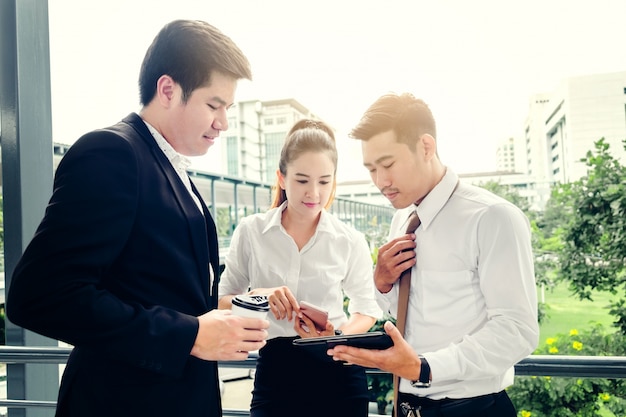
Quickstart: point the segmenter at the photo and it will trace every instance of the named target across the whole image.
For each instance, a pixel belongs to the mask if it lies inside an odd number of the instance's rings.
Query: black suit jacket
[[[115,126],[87,133],[71,147],[57,168],[53,194],[41,224],[15,269],[7,298],[7,316],[16,324],[46,336],[70,343],[74,348],[64,373],[59,393],[58,416],[148,416],[152,417],[219,416],[221,412],[216,362],[197,360],[189,355],[198,330],[197,316],[217,307],[218,247],[215,225],[204,203],[202,214],[173,168],[138,115],[133,113]],[[209,268],[213,268],[215,279],[210,290]]]

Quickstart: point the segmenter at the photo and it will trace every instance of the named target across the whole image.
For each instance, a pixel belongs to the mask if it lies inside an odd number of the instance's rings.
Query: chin
[[[413,202],[411,201],[405,202],[407,201],[393,201],[391,203],[394,208],[399,210],[402,209],[406,208],[413,204]]]

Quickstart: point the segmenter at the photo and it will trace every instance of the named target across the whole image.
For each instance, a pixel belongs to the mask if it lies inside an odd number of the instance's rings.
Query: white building
[[[519,163],[520,158],[516,156],[516,151],[521,148],[515,144],[515,139],[511,137],[499,143],[496,150],[496,171],[503,172],[515,172],[517,169],[516,165]]]
[[[226,146],[222,148],[222,158],[226,162],[225,173],[231,176],[273,184],[281,150],[288,131],[295,122],[303,118],[318,118],[295,99],[281,99],[283,100],[261,101],[254,100],[239,102],[229,110],[229,128],[226,134]]]
[[[565,183],[575,181],[586,175],[587,169],[585,163],[580,161],[588,152],[594,150],[594,143],[603,137],[609,145],[611,154],[622,162],[626,162],[626,153],[621,142],[626,138],[626,71],[606,74],[597,74],[565,79],[554,93],[534,96],[531,101],[525,129],[529,174],[539,181],[553,184],[557,182]]]

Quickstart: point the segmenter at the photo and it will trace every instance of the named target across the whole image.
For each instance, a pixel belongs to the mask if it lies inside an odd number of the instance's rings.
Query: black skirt
[[[359,366],[342,364],[325,355],[310,352],[307,348],[292,346],[293,337],[270,339],[266,346],[260,350],[257,362],[251,408],[251,417],[307,417],[332,416],[367,417],[369,397],[365,369]]]

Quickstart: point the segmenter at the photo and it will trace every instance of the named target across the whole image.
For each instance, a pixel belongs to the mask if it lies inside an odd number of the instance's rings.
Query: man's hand
[[[249,318],[232,315],[230,310],[219,310],[215,309],[198,317],[199,327],[194,345],[191,351],[191,355],[204,360],[245,360],[248,356],[248,352],[261,349],[265,345],[268,334],[266,330],[269,326],[269,321],[257,318]]]
[[[420,364],[420,360],[417,354],[403,338],[397,328],[390,322],[386,322],[384,326],[385,331],[393,340],[394,346],[384,350],[368,349],[364,349],[343,345],[339,345],[327,351],[328,355],[332,356],[335,361],[344,361],[350,364],[354,364],[370,368],[377,368],[384,371],[389,372],[407,379],[415,380],[419,378]]]
[[[379,292],[386,293],[390,291],[393,285],[399,278],[402,272],[414,266],[416,262],[414,249],[416,246],[415,241],[415,234],[406,234],[390,241],[379,248],[374,274],[374,282]]]

